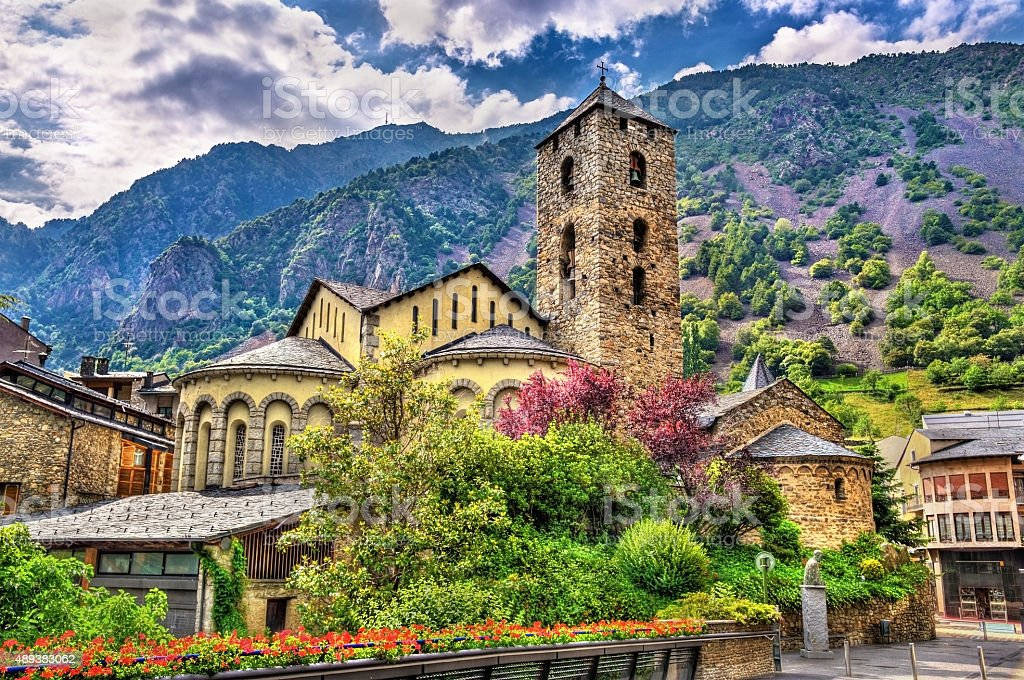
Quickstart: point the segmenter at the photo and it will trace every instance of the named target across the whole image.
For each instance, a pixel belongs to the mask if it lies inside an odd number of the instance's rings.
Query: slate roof
[[[353,366],[322,340],[291,336],[262,347],[235,355],[215,362],[206,368],[248,367],[259,368],[300,368],[314,371],[336,373],[353,371]]]
[[[760,395],[760,394],[771,385],[754,390],[732,393],[719,396],[716,403],[706,406],[699,415],[699,421],[702,426],[707,427],[714,423],[715,420],[723,415]]]
[[[30,375],[44,382],[59,386],[66,391],[87,395],[91,399],[102,401],[109,405],[118,407],[135,412],[141,411],[127,402],[110,397],[105,393],[95,390],[55,372],[24,361],[20,360],[13,363],[17,370]]]
[[[866,458],[862,455],[834,443],[816,436],[785,422],[763,434],[743,447],[755,458],[772,458],[806,456],[834,457],[839,456]]]
[[[371,308],[394,296],[393,292],[347,283],[317,278],[315,280],[361,311]]]
[[[760,389],[768,386],[777,381],[775,377],[766,365],[761,354],[758,354],[754,361],[742,387],[742,392],[746,392]]]
[[[313,490],[288,486],[225,491],[179,492],[141,495],[73,509],[66,514],[35,519],[31,516],[21,517],[35,541],[63,544],[96,543],[128,541],[145,542],[208,542],[261,527],[296,520],[300,513],[313,507]]]
[[[1019,427],[1024,426],[1024,410],[1016,410],[988,411],[965,411],[961,413],[945,413],[927,414],[922,417],[923,424],[925,429],[950,429],[969,428],[974,429],[991,428]]]
[[[1008,435],[1004,431],[1003,436],[995,436],[965,441],[919,459],[912,465],[958,459],[1000,456],[1018,456],[1024,453],[1024,437],[1020,433]]]
[[[543,340],[507,325],[502,324],[481,333],[473,332],[423,354],[426,359],[459,354],[482,354],[494,352],[540,354],[571,359],[580,359],[575,355],[558,349]]]
[[[536,145],[537,149],[541,146],[551,137],[568,126],[574,121],[596,108],[600,108],[621,113],[628,117],[642,120],[665,129],[672,130],[672,128],[634,103],[626,99],[606,85],[603,82],[593,91],[548,135]]]

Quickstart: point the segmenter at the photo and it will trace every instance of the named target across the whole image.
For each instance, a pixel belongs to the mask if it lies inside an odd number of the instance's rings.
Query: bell
[[[638,170],[634,168],[630,172],[630,181],[635,184],[640,183],[641,179]]]

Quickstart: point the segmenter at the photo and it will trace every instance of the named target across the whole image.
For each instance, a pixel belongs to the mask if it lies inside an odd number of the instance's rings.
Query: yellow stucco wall
[[[322,338],[353,365],[357,363],[360,351],[361,314],[359,310],[326,288],[321,286],[313,300],[308,312],[302,320],[299,334],[303,337],[315,339]]]

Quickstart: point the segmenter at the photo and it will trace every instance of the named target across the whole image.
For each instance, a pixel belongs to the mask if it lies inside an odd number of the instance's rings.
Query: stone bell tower
[[[602,76],[600,85],[537,147],[537,309],[549,318],[548,339],[557,346],[596,364],[615,368],[633,384],[641,386],[682,372],[674,143],[675,131],[607,87]]]

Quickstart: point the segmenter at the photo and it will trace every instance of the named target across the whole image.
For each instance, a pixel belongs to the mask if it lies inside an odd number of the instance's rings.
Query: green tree
[[[872,509],[877,534],[894,543],[909,546],[923,545],[924,541],[922,534],[922,521],[918,519],[904,519],[901,505],[910,498],[903,492],[902,484],[897,477],[897,471],[888,464],[881,455],[875,443],[871,441],[856,450],[871,459],[874,467],[871,490],[872,494]]]

